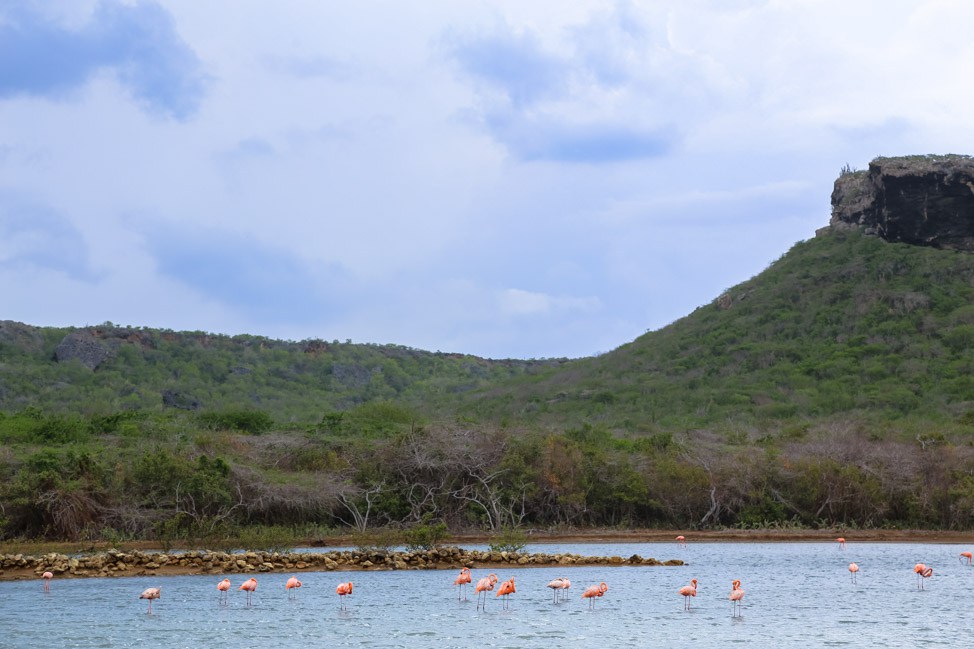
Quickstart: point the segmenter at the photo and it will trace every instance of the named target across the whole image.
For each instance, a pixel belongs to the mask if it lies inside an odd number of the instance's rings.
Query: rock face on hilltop
[[[89,333],[85,332],[74,332],[65,336],[55,350],[55,357],[58,362],[64,362],[76,360],[89,369],[94,370],[103,362],[112,356],[112,350]]]
[[[951,249],[974,251],[974,157],[957,155],[931,156],[877,158],[870,163],[868,170],[843,173],[835,182],[832,198],[832,216],[830,224],[833,229],[858,228],[889,241]]]

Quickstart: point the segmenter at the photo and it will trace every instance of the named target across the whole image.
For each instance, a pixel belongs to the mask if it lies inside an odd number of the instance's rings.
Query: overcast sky
[[[914,0],[435,1],[51,0],[0,0],[0,318],[47,326],[117,324],[275,337],[386,343],[499,358],[576,357],[602,353],[673,321],[762,270],[829,220],[832,182],[845,163],[862,169],[877,155],[974,152],[974,1]]]

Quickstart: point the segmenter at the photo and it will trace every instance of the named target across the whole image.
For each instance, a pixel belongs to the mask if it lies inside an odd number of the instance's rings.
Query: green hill
[[[4,321],[0,327],[0,538],[162,539],[165,543],[266,546],[353,529],[365,544],[430,539],[444,530],[598,526],[722,527],[912,527],[972,529],[974,519],[974,254],[888,241],[837,227],[798,245],[762,272],[676,322],[597,358],[543,361],[496,361],[387,346],[317,341],[288,342],[102,325],[83,329],[38,328]],[[377,528],[393,530],[385,542],[369,536]]]
[[[481,417],[550,423],[584,420],[633,434],[663,430],[678,431],[709,427],[774,430],[797,423],[851,418],[900,429],[948,427],[973,432],[974,416],[974,254],[894,243],[853,231],[827,233],[798,244],[758,276],[735,287],[684,318],[597,358],[584,359],[462,396]]]

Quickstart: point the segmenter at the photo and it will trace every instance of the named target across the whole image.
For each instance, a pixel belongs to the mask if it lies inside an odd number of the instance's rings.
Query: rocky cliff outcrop
[[[870,163],[868,170],[845,172],[836,180],[832,197],[831,229],[858,228],[889,241],[968,251],[974,251],[974,157],[957,155],[930,155],[886,158],[877,158]]]
[[[58,362],[64,362],[76,360],[86,367],[93,370],[113,355],[113,350],[101,342],[89,333],[85,332],[74,332],[65,336],[55,350],[55,357]]]

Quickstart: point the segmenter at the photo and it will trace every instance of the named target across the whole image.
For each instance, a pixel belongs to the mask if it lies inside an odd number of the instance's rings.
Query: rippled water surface
[[[259,584],[252,606],[236,588],[250,575],[226,574],[234,584],[227,605],[220,605],[216,584],[224,575],[95,579],[55,579],[45,594],[40,580],[0,583],[0,648],[224,647],[304,648],[309,647],[510,647],[519,649],[561,647],[709,647],[970,646],[974,641],[974,621],[969,611],[974,598],[974,570],[958,561],[961,545],[849,543],[843,551],[832,543],[691,543],[688,548],[659,544],[530,545],[533,551],[684,559],[683,567],[601,567],[496,569],[501,580],[514,576],[518,587],[507,611],[492,593],[485,611],[478,611],[472,591],[467,601],[458,601],[452,571],[340,572],[301,573],[303,585],[294,600],[285,595],[286,574],[256,574]],[[746,593],[742,618],[733,618],[727,597],[732,579],[741,579]],[[565,575],[573,582],[568,600],[554,605],[547,581]],[[610,589],[591,611],[580,595],[586,586],[605,580]],[[698,579],[698,595],[687,613],[677,590],[692,578]],[[345,611],[340,609],[334,586],[349,579],[356,586]],[[150,585],[163,589],[149,616],[138,594]],[[934,574],[919,591],[912,568],[918,561],[933,566]],[[847,566],[853,560],[862,568],[854,585]],[[474,568],[474,581],[489,572]]]

